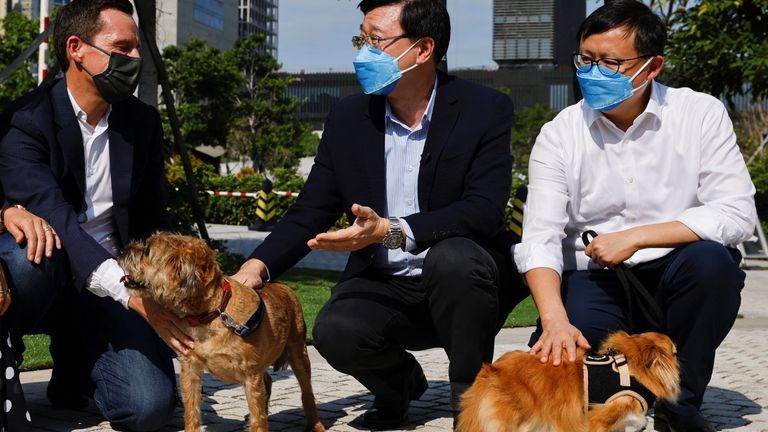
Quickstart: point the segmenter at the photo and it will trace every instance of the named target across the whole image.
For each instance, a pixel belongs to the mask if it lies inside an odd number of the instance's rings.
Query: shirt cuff
[[[401,224],[402,230],[405,235],[405,244],[404,251],[409,252],[415,249],[417,245],[411,228],[406,220],[402,218],[398,218]]]
[[[550,245],[530,243],[520,243],[512,246],[511,250],[518,272],[523,274],[534,268],[550,268],[556,271],[560,275],[562,274],[563,266],[562,258],[563,254],[561,246]]]
[[[101,263],[91,275],[87,283],[86,288],[99,297],[109,297],[117,301],[128,310],[128,301],[130,297],[130,293],[121,280],[125,273],[115,259],[108,259]]]

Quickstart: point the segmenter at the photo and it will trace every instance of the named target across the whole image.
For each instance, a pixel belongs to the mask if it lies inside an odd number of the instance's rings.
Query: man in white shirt
[[[540,313],[540,327],[532,339],[532,352],[558,366],[563,356],[575,360],[576,347],[596,348],[607,333],[618,329],[643,328],[644,322],[628,323],[627,299],[613,267],[624,262],[653,294],[665,317],[664,329],[676,343],[682,368],[682,392],[679,405],[656,404],[656,430],[687,431],[714,431],[699,411],[703,394],[712,372],[715,350],[731,328],[737,314],[744,277],[735,246],[752,235],[756,221],[754,190],[725,108],[716,98],[687,89],[672,89],[653,81],[661,73],[666,31],[659,18],[640,1],[618,0],[599,8],[585,20],[579,31],[580,48],[573,58],[584,100],[566,109],[541,129],[529,161],[529,183],[522,242],[512,248],[519,271],[524,273]],[[581,240],[581,234],[590,229],[598,234],[587,247]]]
[[[0,256],[8,270],[13,301],[8,313],[8,324],[15,337],[37,330],[47,321],[52,335],[51,350],[55,365],[47,396],[54,405],[72,408],[87,402],[82,395],[91,396],[106,419],[121,430],[157,430],[171,418],[176,404],[175,379],[169,347],[184,354],[192,347],[192,340],[182,332],[178,317],[151,301],[132,296],[120,280],[124,273],[114,258],[121,248],[133,239],[144,238],[167,225],[166,196],[162,154],[162,125],[156,110],[133,98],[141,67],[138,30],[132,17],[133,8],[129,0],[75,0],[59,11],[54,34],[55,51],[66,77],[47,84],[15,101],[2,119],[6,131],[0,143],[0,181],[9,204],[20,204],[48,222],[62,243],[64,253],[54,253],[38,265],[32,265],[10,235],[0,236]]]

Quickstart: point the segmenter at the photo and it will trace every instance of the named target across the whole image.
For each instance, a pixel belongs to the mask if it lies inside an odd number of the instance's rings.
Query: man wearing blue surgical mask
[[[372,429],[396,429],[405,422],[410,401],[421,397],[428,385],[418,361],[407,350],[444,347],[450,361],[449,374],[453,406],[484,363],[492,359],[494,337],[512,307],[527,295],[509,257],[510,235],[504,231],[504,212],[511,186],[510,130],[514,122],[512,103],[506,95],[437,71],[437,64],[447,52],[451,23],[442,0],[364,0],[358,5],[364,14],[359,34],[351,39],[359,54],[352,60],[364,94],[340,100],[326,119],[324,132],[311,173],[295,204],[234,278],[257,289],[264,279],[277,277],[313,249],[351,252],[345,272],[318,316],[313,333],[315,346],[333,367],[356,378],[375,396],[373,408],[364,415],[363,424]],[[348,229],[326,232],[344,212],[352,223]]]
[[[715,431],[700,412],[703,395],[712,373],[715,351],[735,321],[745,275],[739,268],[741,256],[735,247],[754,233],[756,219],[754,189],[738,146],[728,114],[719,99],[687,89],[669,88],[655,81],[663,67],[666,30],[660,19],[644,3],[632,0],[615,0],[596,10],[583,23],[579,31],[579,50],[573,55],[576,75],[585,100],[563,110],[555,119],[543,127],[530,156],[528,193],[522,242],[514,247],[514,258],[520,272],[524,274],[540,313],[540,326],[531,341],[533,354],[558,366],[565,357],[573,362],[577,348],[597,348],[608,333],[620,329],[651,330],[652,314],[644,312],[628,296],[614,267],[625,264],[653,298],[646,311],[657,304],[663,319],[653,327],[668,334],[676,344],[681,368],[681,392],[678,404],[656,403],[654,428],[659,431]],[[590,229],[598,234],[586,245],[581,235]]]
[[[7,200],[6,205],[22,205],[51,224],[44,229],[59,238],[63,249],[34,266],[26,260],[25,244],[18,245],[9,234],[0,235],[0,256],[9,276],[12,304],[4,318],[14,338],[30,332],[50,332],[54,368],[46,394],[53,405],[60,408],[83,408],[91,397],[102,414],[116,429],[140,431],[159,430],[172,416],[177,402],[171,348],[181,354],[188,352],[192,342],[175,315],[155,303],[131,295],[120,279],[124,273],[114,258],[127,243],[167,227],[166,195],[162,151],[162,124],[157,110],[133,98],[141,70],[138,27],[132,17],[133,7],[129,0],[74,0],[57,13],[53,47],[65,77],[43,85],[16,101],[2,117],[5,134],[0,142],[0,179]]]

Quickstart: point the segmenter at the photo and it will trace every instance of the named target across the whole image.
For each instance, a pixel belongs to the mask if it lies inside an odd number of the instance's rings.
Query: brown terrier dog
[[[584,350],[579,349],[576,362],[565,361],[556,367],[549,363],[541,363],[539,357],[520,350],[506,353],[491,365],[484,365],[470,389],[463,395],[457,428],[458,432],[523,431],[591,432],[625,431],[627,427],[641,429],[646,425],[645,414],[655,397],[671,401],[677,400],[679,392],[679,367],[675,356],[676,346],[667,336],[657,333],[644,333],[631,336],[621,331],[610,335],[601,346],[600,352],[608,354],[600,357],[586,356]],[[614,376],[618,386],[607,393],[598,387],[613,379],[605,374]],[[602,398],[594,402],[593,393],[602,393]]]
[[[276,371],[287,362],[295,373],[301,389],[302,402],[307,420],[306,430],[316,432],[325,431],[319,420],[311,385],[311,370],[305,342],[306,330],[300,303],[292,290],[283,284],[267,284],[256,292],[224,277],[215,260],[215,253],[199,238],[166,233],[156,233],[144,242],[131,243],[119,259],[133,294],[150,298],[186,320],[189,325],[185,330],[197,343],[187,356],[178,356],[181,366],[180,383],[185,413],[185,432],[199,431],[201,427],[200,414],[202,378],[205,369],[221,381],[243,384],[250,415],[250,431],[268,431],[266,407],[265,384],[266,369],[272,364]]]

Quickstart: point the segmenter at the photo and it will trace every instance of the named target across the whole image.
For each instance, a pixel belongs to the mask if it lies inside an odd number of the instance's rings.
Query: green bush
[[[758,216],[761,221],[768,221],[768,156],[763,156],[752,161],[748,168],[753,182],[756,189],[755,199]],[[767,231],[768,226],[763,226],[763,230]]]
[[[259,192],[262,188],[263,176],[251,169],[245,169],[238,174],[221,176],[217,175],[213,167],[192,156],[191,162],[196,181],[199,202],[203,210],[206,223],[237,225],[250,225],[256,217],[256,199],[251,197],[210,196],[206,191]],[[173,161],[166,164],[166,172],[169,190],[168,210],[171,216],[171,229],[183,233],[189,234],[194,232],[195,222],[194,215],[189,200],[189,195],[186,178],[180,158],[176,156]],[[291,170],[279,168],[272,173],[273,190],[299,193],[305,181]],[[276,196],[277,203],[276,220],[280,219],[295,201],[296,195],[290,197]],[[342,216],[333,227],[338,229],[349,225],[345,216]]]

